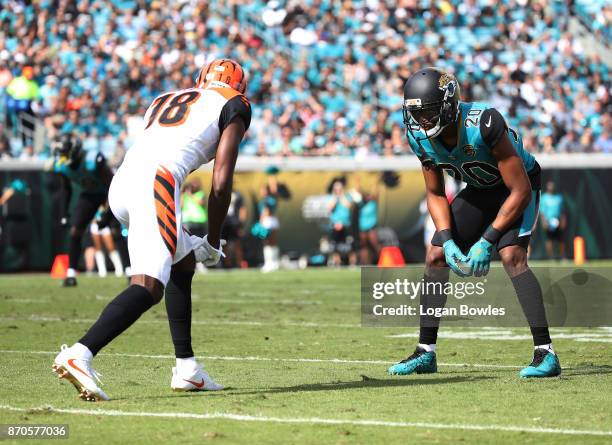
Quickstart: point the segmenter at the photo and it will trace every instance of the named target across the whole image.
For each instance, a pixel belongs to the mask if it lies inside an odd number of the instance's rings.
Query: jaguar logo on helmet
[[[450,97],[454,96],[457,89],[457,81],[453,75],[447,73],[443,73],[439,80],[439,89],[445,92],[445,100]]]
[[[444,72],[445,73],[442,73],[439,79],[439,87],[442,91],[443,90],[447,87],[448,84],[455,81],[454,76],[448,73]]]

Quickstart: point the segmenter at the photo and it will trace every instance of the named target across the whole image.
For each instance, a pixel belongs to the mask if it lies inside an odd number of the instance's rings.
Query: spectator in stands
[[[578,137],[577,133],[573,129],[570,130],[562,137],[557,145],[557,151],[562,152],[573,152],[582,151]]]
[[[393,125],[401,122],[401,85],[411,72],[432,64],[454,72],[463,86],[465,100],[478,100],[493,96],[495,106],[507,112],[512,124],[524,134],[528,129],[550,128],[552,140],[553,148],[571,128],[581,135],[590,127],[595,139],[603,132],[603,117],[610,112],[610,70],[601,57],[588,55],[579,38],[568,32],[569,17],[576,14],[595,32],[609,37],[609,5],[603,9],[601,2],[521,2],[502,0],[492,8],[487,2],[452,0],[441,2],[317,2],[309,6],[299,2],[248,2],[240,0],[233,2],[10,2],[3,17],[3,31],[14,38],[6,39],[7,69],[0,68],[0,82],[30,65],[42,90],[40,109],[51,139],[56,129],[51,118],[65,122],[72,111],[78,113],[77,131],[97,130],[93,134],[109,159],[117,147],[130,147],[125,117],[142,114],[159,92],[189,86],[194,72],[212,57],[221,55],[240,59],[250,74],[249,94],[253,108],[253,126],[242,146],[246,154],[276,155],[282,126],[291,128],[289,144],[281,141],[285,155],[394,155],[406,153],[393,139]],[[371,141],[356,139],[352,130],[360,119],[365,121],[364,129]],[[552,144],[541,139],[531,150],[542,150]],[[263,142],[255,124],[265,120]],[[345,130],[338,127],[338,116],[346,120]],[[99,119],[115,112],[108,125]]]
[[[1,131],[0,134],[0,160],[5,160],[10,159],[13,157],[11,151],[10,141],[5,131]]]
[[[546,234],[546,250],[549,260],[554,258],[554,248],[553,243],[557,242],[559,246],[559,258],[565,259],[566,250],[565,245],[564,232],[567,226],[567,218],[564,206],[564,200],[563,196],[555,191],[555,183],[549,180],[546,185],[545,193],[542,194],[540,205],[540,215],[541,222]]]
[[[585,128],[579,140],[582,151],[587,152],[593,152],[594,150],[594,140],[593,133],[592,129],[587,127],[588,128]]]
[[[33,79],[34,73],[32,66],[25,66],[22,70],[21,76],[16,77],[9,83],[7,88],[8,100],[7,107],[10,117],[9,122],[13,125],[17,125],[22,132],[22,141],[24,145],[32,142],[32,134],[34,127],[33,121],[34,115],[32,108],[32,102],[39,98],[39,88],[37,82]]]
[[[0,59],[0,124],[6,123],[6,107],[7,97],[6,90],[13,78],[11,71],[7,65],[4,61]]]
[[[610,126],[605,128],[601,134],[597,139],[594,144],[594,149],[599,152],[606,153],[612,153],[612,132]]]

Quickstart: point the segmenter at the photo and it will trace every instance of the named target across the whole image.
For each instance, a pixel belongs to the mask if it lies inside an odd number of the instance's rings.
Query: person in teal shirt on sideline
[[[351,213],[353,205],[353,201],[348,193],[345,192],[345,184],[343,180],[336,180],[332,186],[332,195],[328,205],[331,234],[332,250],[331,265],[338,266],[342,264],[342,256],[347,255],[350,265],[356,264],[356,257],[351,248],[351,244],[349,240],[351,225]]]
[[[564,234],[567,224],[567,219],[564,207],[564,199],[562,195],[556,192],[554,182],[550,181],[546,185],[546,191],[541,195],[540,210],[540,217],[542,225],[546,233],[546,249],[548,258],[554,258],[554,241],[558,242],[559,248],[559,255],[561,259],[565,259],[566,251],[566,246],[564,238]]]
[[[365,265],[369,265],[377,260],[380,248],[376,229],[378,224],[378,192],[376,187],[371,193],[364,192],[361,194],[362,199],[358,206],[359,243],[359,252],[360,264]]]
[[[280,227],[279,220],[276,215],[278,206],[278,197],[275,182],[271,181],[266,185],[262,186],[260,190],[260,199],[257,205],[259,214],[258,220],[251,229],[251,233],[262,240],[263,244],[263,248],[264,264],[261,268],[262,272],[271,272],[279,269],[280,265],[279,251],[277,239],[278,231]]]

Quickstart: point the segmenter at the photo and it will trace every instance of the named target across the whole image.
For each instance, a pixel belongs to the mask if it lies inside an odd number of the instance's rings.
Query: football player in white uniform
[[[145,312],[165,296],[170,329],[177,359],[171,382],[172,389],[180,391],[221,389],[196,361],[191,345],[191,284],[197,260],[211,267],[224,255],[222,251],[221,229],[231,198],[233,175],[240,143],[250,123],[251,115],[250,105],[244,94],[246,87],[245,72],[239,64],[229,59],[216,59],[201,70],[194,88],[164,93],[155,99],[145,114],[144,130],[128,152],[110,187],[109,204],[116,218],[129,229],[128,245],[132,272],[131,285],[106,306],[99,318],[79,341],[70,347],[64,345],[54,361],[53,370],[59,377],[68,379],[77,389],[81,398],[89,401],[108,400],[107,396],[98,384],[97,374],[91,367],[92,358],[105,346],[129,327]],[[189,235],[181,226],[180,192],[181,185],[188,174],[214,159],[212,185],[208,202],[208,235],[203,238]]]

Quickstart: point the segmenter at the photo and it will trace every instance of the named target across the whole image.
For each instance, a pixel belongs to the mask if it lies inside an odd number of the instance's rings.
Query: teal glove
[[[493,244],[485,239],[481,237],[471,248],[468,254],[469,261],[468,263],[474,276],[485,276],[489,271],[490,267],[491,255]]]
[[[458,264],[458,261],[466,263],[468,262],[468,259],[462,252],[456,244],[452,239],[445,241],[443,246],[445,257],[446,262],[451,269],[458,275],[461,277],[466,277],[470,275],[470,272],[464,272]]]

